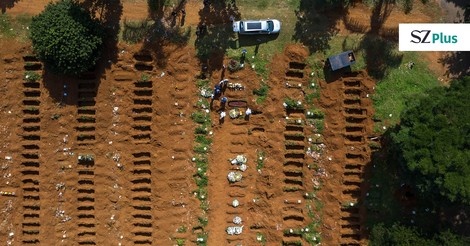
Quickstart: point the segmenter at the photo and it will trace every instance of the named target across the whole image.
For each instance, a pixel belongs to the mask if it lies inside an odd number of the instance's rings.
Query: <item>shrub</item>
[[[26,71],[24,74],[24,80],[30,82],[35,82],[39,80],[40,78],[41,80],[41,75],[33,71]]]
[[[201,124],[202,124],[209,121],[210,120],[208,116],[203,112],[196,112],[192,114],[192,118],[194,122]]]
[[[140,81],[142,82],[146,82],[150,80],[151,76],[151,75],[143,73],[142,75],[141,73],[141,76]]]
[[[47,67],[60,74],[71,74],[76,75],[86,71],[94,66],[100,55],[99,51],[103,42],[101,34],[102,29],[99,23],[91,17],[90,13],[85,10],[76,2],[69,0],[64,0],[54,3],[49,3],[43,12],[33,18],[31,25],[31,38],[34,50],[40,60],[44,62]]]
[[[268,95],[269,90],[269,86],[264,82],[261,82],[260,84],[260,88],[256,89],[253,90],[253,94],[257,96],[258,96],[256,100],[256,101],[258,104],[264,102],[266,99]]]
[[[239,61],[233,59],[229,61],[228,66],[228,70],[232,72],[234,72],[242,69],[243,67],[240,63]]]
[[[304,109],[304,107],[301,101],[296,101],[293,99],[289,98],[285,98],[284,102],[284,106],[288,109],[300,109],[298,110]]]

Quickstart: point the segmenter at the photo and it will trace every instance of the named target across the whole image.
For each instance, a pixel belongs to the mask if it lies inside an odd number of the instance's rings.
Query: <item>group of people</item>
[[[227,97],[223,96],[222,95],[225,90],[226,90],[229,80],[228,79],[224,79],[214,86],[214,92],[211,96],[211,106],[213,102],[213,101],[218,99],[219,97],[220,99],[220,106],[221,104],[220,111],[220,117],[219,119],[221,123],[223,122],[226,115],[225,108],[226,104],[228,101]],[[250,116],[252,112],[250,108],[246,108],[248,109],[245,112],[246,117]]]
[[[222,93],[227,87],[227,85],[229,81],[228,79],[224,79],[219,82],[219,83],[214,86],[214,92],[211,97],[212,100],[219,98],[222,94]],[[225,103],[227,99],[224,96],[221,100],[225,99],[225,102],[222,103]]]

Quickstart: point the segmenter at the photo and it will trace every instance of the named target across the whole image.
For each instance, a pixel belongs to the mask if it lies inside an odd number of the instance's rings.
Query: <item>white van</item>
[[[281,26],[281,25],[280,21],[273,19],[269,19],[267,20],[253,20],[237,21],[233,23],[233,31],[243,35],[264,34],[272,34],[279,33]]]

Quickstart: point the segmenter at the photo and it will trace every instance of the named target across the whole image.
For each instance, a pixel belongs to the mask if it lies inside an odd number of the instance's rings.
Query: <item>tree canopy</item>
[[[375,225],[371,231],[369,246],[413,246],[417,245],[436,246],[462,246],[470,244],[469,238],[457,235],[449,231],[443,231],[433,235],[427,235],[421,232],[415,227],[410,227],[402,225],[396,223],[391,226],[386,226],[382,224]]]
[[[40,60],[44,62],[47,67],[60,74],[78,74],[83,72],[94,66],[100,55],[100,48],[103,42],[102,29],[98,21],[93,19],[90,14],[77,3],[70,0],[64,0],[53,3],[49,3],[43,12],[33,18],[31,25],[31,39],[33,44],[33,48]]]
[[[441,87],[430,91],[428,95],[418,100],[403,114],[398,132],[392,135],[392,140],[403,160],[405,169],[412,175],[412,181],[423,195],[430,198],[435,197],[444,197],[453,202],[464,204],[470,204],[470,87],[470,76],[463,79],[452,82],[449,88]]]

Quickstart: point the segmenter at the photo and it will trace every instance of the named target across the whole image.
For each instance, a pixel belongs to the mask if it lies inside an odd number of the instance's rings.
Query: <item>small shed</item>
[[[350,50],[339,54],[338,55],[330,56],[327,61],[332,71],[335,71],[340,69],[351,65],[355,63],[356,60],[353,51]]]

